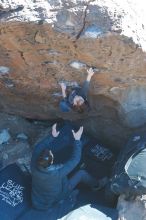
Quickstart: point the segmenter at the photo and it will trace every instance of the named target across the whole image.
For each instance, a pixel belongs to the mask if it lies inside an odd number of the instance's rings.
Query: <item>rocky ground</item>
[[[0,113],[0,170],[3,169],[10,164],[15,163],[16,163],[20,166],[22,170],[28,169],[29,171],[30,167],[30,161],[33,148],[35,143],[47,134],[49,134],[51,124],[53,123],[49,122],[33,121],[29,121],[21,117],[10,115],[4,113]]]
[[[119,219],[117,220],[145,220],[146,218],[146,195],[140,196],[142,197],[137,197],[135,200],[131,201],[126,201],[123,195],[122,194],[119,198],[117,208],[119,212]]]

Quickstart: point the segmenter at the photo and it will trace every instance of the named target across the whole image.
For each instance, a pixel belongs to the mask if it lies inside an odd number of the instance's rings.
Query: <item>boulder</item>
[[[26,117],[32,119],[40,119],[45,120],[62,118],[71,120],[75,120],[84,125],[86,130],[111,146],[120,147],[123,145],[133,130],[144,129],[146,121],[146,78],[145,74],[146,64],[146,48],[145,9],[143,1],[129,0],[124,0],[120,2],[116,2],[113,0],[72,0],[68,1],[64,0],[29,0],[22,2],[18,0],[5,0],[0,3],[0,51],[0,107],[1,111]],[[86,68],[94,66],[96,73],[93,77],[90,85],[89,98],[91,109],[87,114],[65,113],[60,112],[58,106],[61,99],[61,93],[59,82],[64,81],[67,85],[69,89],[76,85],[81,85],[86,78]]]
[[[142,220],[146,219],[146,195],[142,195],[141,197],[137,197],[135,200],[131,201],[129,201],[125,200],[124,195],[121,195],[119,198],[117,208],[119,212],[119,216],[118,220]]]

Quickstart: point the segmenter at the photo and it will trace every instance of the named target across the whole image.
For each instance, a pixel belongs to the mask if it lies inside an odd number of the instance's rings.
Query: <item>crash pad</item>
[[[19,217],[21,214],[26,212],[30,208],[31,204],[30,196],[31,188],[31,179],[29,175],[24,174],[16,164],[12,164],[4,169],[0,172],[0,219],[3,220],[13,220]]]

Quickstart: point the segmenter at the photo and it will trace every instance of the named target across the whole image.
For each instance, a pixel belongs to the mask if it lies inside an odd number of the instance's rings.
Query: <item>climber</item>
[[[42,151],[39,149],[34,150],[32,157],[31,163],[32,179],[32,192],[31,194],[33,207],[40,210],[45,210],[49,208],[58,202],[64,199],[71,194],[78,190],[74,190],[78,183],[82,182],[88,185],[94,189],[103,187],[105,185],[105,181],[102,179],[98,181],[92,177],[84,170],[75,171],[77,172],[69,178],[67,176],[79,163],[81,158],[82,144],[80,140],[83,132],[83,127],[81,127],[76,133],[73,129],[72,132],[74,139],[74,149],[71,158],[66,163],[62,164],[53,164],[54,160],[54,156],[51,150],[43,148]],[[49,143],[51,143],[54,138],[57,138],[60,132],[56,130],[56,123],[52,128],[52,134]]]
[[[83,88],[74,88],[68,96],[66,92],[66,86],[64,82],[60,83],[60,84],[62,91],[63,100],[61,100],[60,104],[60,108],[62,112],[69,112],[71,109],[79,113],[81,113],[85,111],[87,109],[89,109],[89,107],[87,99],[87,95],[89,88],[89,84],[91,79],[94,74],[94,72],[92,68],[91,68],[87,70],[88,76],[87,74],[87,78],[82,87]]]

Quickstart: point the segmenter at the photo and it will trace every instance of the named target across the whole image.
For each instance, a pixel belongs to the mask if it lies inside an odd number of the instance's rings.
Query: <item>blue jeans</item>
[[[69,180],[69,189],[72,190],[80,183],[83,183],[89,186],[89,187],[93,187],[93,186],[97,185],[98,181],[94,178],[87,172],[84,170],[80,170],[76,172]]]
[[[60,110],[63,112],[69,112],[71,110],[71,106],[70,108],[69,104],[66,99],[64,99],[60,101],[59,106]]]

